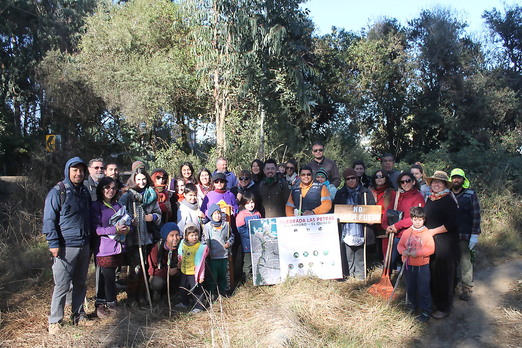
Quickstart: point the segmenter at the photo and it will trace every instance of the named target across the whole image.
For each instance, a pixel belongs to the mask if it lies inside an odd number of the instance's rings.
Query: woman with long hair
[[[198,202],[200,208],[203,201],[203,200],[209,192],[210,192],[214,189],[212,181],[212,174],[210,170],[206,168],[203,168],[198,174],[197,176]]]
[[[126,260],[131,271],[129,275],[127,287],[128,301],[131,303],[144,304],[144,291],[145,286],[140,254],[146,260],[153,244],[160,240],[159,227],[161,224],[161,211],[157,199],[157,195],[151,178],[144,167],[138,167],[132,172],[119,203],[126,206],[128,212],[133,218],[133,227],[128,234],[126,239],[127,255]]]
[[[383,260],[385,255],[388,241],[386,237],[387,218],[386,211],[388,209],[393,209],[396,192],[392,187],[389,177],[386,174],[384,170],[380,169],[375,171],[370,180],[370,190],[374,197],[376,204],[382,206],[381,220],[381,224],[373,225],[375,234],[377,239],[383,239],[380,243],[377,241],[378,254],[380,259]]]

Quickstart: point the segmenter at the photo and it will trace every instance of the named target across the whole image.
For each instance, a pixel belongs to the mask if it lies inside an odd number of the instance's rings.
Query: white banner
[[[342,278],[342,272],[337,217],[331,213],[323,215],[316,215],[253,220],[250,221],[251,244],[254,285],[274,284],[284,281],[286,277],[303,276],[316,276],[323,279],[333,279]]]

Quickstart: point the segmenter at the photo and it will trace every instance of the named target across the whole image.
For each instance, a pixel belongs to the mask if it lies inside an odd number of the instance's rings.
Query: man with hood
[[[451,189],[455,196],[458,202],[458,212],[457,217],[460,241],[460,260],[457,275],[460,287],[460,299],[467,301],[471,298],[473,283],[473,266],[471,260],[471,256],[473,249],[477,243],[480,232],[481,214],[479,200],[475,191],[469,188],[470,184],[463,170],[458,167],[452,170],[450,175],[453,185]]]
[[[44,210],[43,231],[48,243],[49,250],[53,257],[53,264],[52,268],[54,281],[54,287],[51,304],[51,312],[48,319],[49,325],[49,334],[53,335],[59,332],[63,318],[66,298],[72,282],[72,318],[73,324],[84,325],[88,323],[83,306],[86,293],[86,282],[90,253],[90,212],[91,200],[89,192],[83,184],[87,166],[83,160],[78,157],[74,157],[67,162],[64,172],[64,180],[51,189],[46,198]]]

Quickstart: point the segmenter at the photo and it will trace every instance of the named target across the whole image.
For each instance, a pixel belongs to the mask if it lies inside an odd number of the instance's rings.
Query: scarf
[[[198,208],[198,204],[197,202],[192,204],[193,203],[188,202],[185,198],[181,203],[183,205],[187,207],[192,210],[196,211]]]
[[[435,201],[440,199],[444,197],[450,193],[450,190],[446,188],[446,189],[440,192],[436,193],[430,191],[429,198],[430,200]]]
[[[199,184],[199,187],[201,191],[202,191],[204,195],[207,195],[211,190],[212,192],[212,186],[204,186],[203,184]]]
[[[141,193],[143,197],[142,202],[142,206],[146,206],[151,204],[155,202],[157,199],[157,194],[155,190],[151,187],[146,187]]]
[[[214,191],[218,193],[224,195],[222,194],[226,193],[226,188],[224,189],[214,189]]]
[[[346,223],[343,225],[342,236],[343,240],[347,245],[352,246],[359,246],[364,244],[364,239],[363,224],[357,223]],[[348,194],[346,202],[347,205],[357,205],[359,200],[360,190],[360,184],[355,189],[351,189],[346,186],[347,192]]]
[[[274,177],[271,178],[266,177],[263,179],[266,184],[270,184],[276,181],[277,179],[278,178]]]

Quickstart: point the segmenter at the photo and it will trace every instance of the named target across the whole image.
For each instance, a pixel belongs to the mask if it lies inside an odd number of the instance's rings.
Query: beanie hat
[[[453,178],[453,176],[460,176],[464,178],[464,181],[462,187],[465,189],[469,188],[470,184],[470,181],[466,178],[464,170],[463,170],[459,168],[456,168],[451,171],[450,178]]]
[[[168,222],[161,227],[160,232],[162,239],[163,240],[165,241],[168,235],[171,231],[175,230],[179,232],[180,231],[178,226],[177,224],[172,222]]]
[[[356,176],[357,178],[357,172],[352,168],[348,168],[343,171],[343,178],[345,178],[349,176]]]
[[[134,163],[133,161],[133,165],[132,163],[131,169],[133,172],[139,168],[145,168],[145,166],[144,162],[140,161],[135,161]]]
[[[316,179],[318,175],[321,175],[325,177],[326,181],[328,181],[329,180],[328,175],[325,169],[321,168],[316,172],[315,177]]]
[[[208,212],[207,216],[210,217],[211,217],[214,212],[217,211],[221,212],[221,209],[218,204],[214,203],[215,204],[211,204],[208,210]]]

